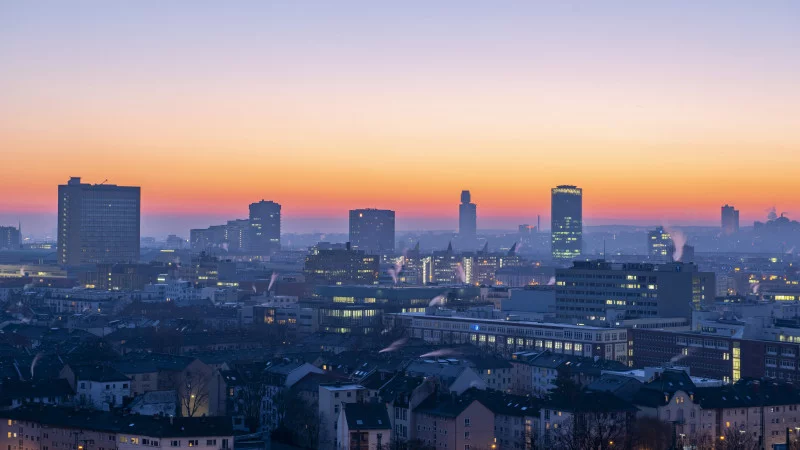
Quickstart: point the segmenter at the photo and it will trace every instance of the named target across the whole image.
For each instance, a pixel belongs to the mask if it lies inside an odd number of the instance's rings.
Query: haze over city
[[[800,1],[590,1],[144,0],[0,0],[0,450],[800,450]]]
[[[55,232],[54,186],[75,175],[89,182],[142,186],[142,232],[160,237],[245,214],[247,204],[265,197],[282,202],[287,231],[345,231],[347,210],[367,206],[396,209],[399,229],[456,229],[456,209],[451,205],[461,189],[470,189],[481,208],[478,228],[510,228],[549,214],[549,188],[566,182],[584,187],[586,224],[716,224],[719,204],[737,204],[744,224],[765,219],[769,207],[800,216],[796,194],[800,163],[800,94],[795,82],[800,76],[798,5],[793,2],[707,2],[511,2],[499,7],[478,2],[379,2],[242,2],[235,10],[214,2],[4,2],[0,7],[2,70],[0,74],[0,144],[4,169],[0,182],[0,222],[9,225],[21,220],[29,232],[42,235]]]

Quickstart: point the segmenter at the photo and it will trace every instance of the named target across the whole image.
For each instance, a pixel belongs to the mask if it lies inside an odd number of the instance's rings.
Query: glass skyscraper
[[[570,260],[580,257],[582,250],[582,189],[572,185],[562,185],[551,189],[551,247],[553,259]]]

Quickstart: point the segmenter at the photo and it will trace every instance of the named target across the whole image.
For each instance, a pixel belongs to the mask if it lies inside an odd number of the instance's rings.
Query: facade
[[[551,190],[551,240],[552,258],[562,260],[572,260],[581,256],[582,250],[582,189],[575,186],[561,185]]]
[[[471,196],[470,191],[464,190],[461,194],[461,202],[459,206],[459,230],[458,232],[461,237],[475,237],[477,230],[477,220],[476,205],[471,202]]]
[[[349,212],[349,238],[352,249],[357,250],[361,250],[368,254],[374,254],[378,255],[386,253],[392,253],[395,249],[395,212],[391,210],[369,209],[356,209]]]
[[[648,232],[647,246],[649,259],[661,262],[671,262],[675,249],[673,241],[669,233],[663,227],[659,227],[654,230]]]
[[[89,365],[67,365],[61,370],[60,377],[66,379],[76,394],[76,400],[79,405],[86,405],[95,409],[107,411],[123,405],[123,400],[131,395],[131,383],[129,378],[123,374],[107,366]]]
[[[304,268],[304,274],[307,282],[311,285],[372,285],[377,284],[380,270],[379,258],[374,255],[368,255],[364,251],[354,250],[349,247],[342,249],[332,249],[328,250],[315,248],[306,257]]]
[[[108,412],[67,408],[30,406],[0,413],[0,445],[3,449],[20,450],[80,449],[105,450],[135,450],[145,447],[196,448],[200,450],[224,450],[233,448],[233,431],[230,418],[225,417],[163,418],[149,416],[129,415],[123,416]]]
[[[277,203],[270,201],[261,200],[260,202],[253,203],[249,205],[249,219],[250,231],[249,244],[251,252],[259,254],[268,254],[280,250],[281,246],[281,205]]]
[[[434,344],[453,344],[470,343],[484,349],[508,356],[518,351],[541,350],[550,350],[554,353],[570,354],[596,357],[628,363],[628,344],[627,333],[625,329],[539,322],[513,321],[464,317],[415,314],[390,314],[401,319],[410,318],[410,323],[406,321],[410,337],[419,338]]]
[[[319,386],[319,396],[318,411],[320,423],[319,424],[319,448],[325,450],[340,449],[340,444],[338,440],[339,420],[339,415],[343,410],[345,404],[362,403],[367,400],[368,390],[362,386],[357,384],[340,384],[322,385]]]
[[[729,335],[697,332],[682,332],[648,329],[630,329],[629,334],[631,342],[631,365],[635,367],[652,367],[670,363],[677,364],[690,368],[692,375],[719,379],[729,382],[735,382],[743,378],[758,378],[765,376],[779,380],[800,381],[800,374],[798,362],[800,355],[800,343],[749,339],[745,339]]]
[[[386,405],[382,403],[346,403],[339,416],[337,428],[337,441],[341,450],[383,450],[392,440],[392,428]]]
[[[16,250],[21,248],[21,244],[22,242],[20,229],[12,227],[6,226],[0,226],[0,250]]]
[[[693,311],[712,302],[716,291],[715,275],[711,272],[700,272],[696,265],[688,263],[672,263],[659,265],[634,263],[624,264],[597,260],[593,261],[576,261],[571,268],[556,270],[556,314],[559,319],[608,321],[635,318],[676,317],[690,318]]]
[[[58,260],[60,264],[69,266],[85,264],[138,262],[140,253],[140,188],[104,184],[94,185],[82,183],[80,177],[72,177],[67,184],[58,186]]]
[[[739,230],[739,211],[732,206],[727,204],[721,207],[721,225],[723,234],[728,235],[736,234]]]
[[[434,393],[417,408],[413,413],[416,426],[415,435],[421,444],[437,449],[455,449],[459,450],[482,449],[489,449],[495,445],[494,422],[494,414],[478,400],[471,399],[463,400],[455,399],[448,395],[444,396]]]

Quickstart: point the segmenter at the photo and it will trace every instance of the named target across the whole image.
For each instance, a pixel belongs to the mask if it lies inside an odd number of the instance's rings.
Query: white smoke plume
[[[457,278],[461,284],[465,284],[466,282],[466,275],[462,264],[460,262],[456,264],[455,271]]]
[[[227,242],[221,244],[221,248],[227,252],[229,247]]]
[[[439,295],[435,297],[430,301],[429,306],[434,306],[443,305],[445,302],[445,296],[443,295]]]
[[[556,280],[555,276],[551,276],[547,284],[548,285],[555,285],[556,281]]]
[[[278,277],[278,273],[274,271],[273,271],[271,276],[270,278],[270,282],[268,286],[267,292],[270,292],[274,284]]]
[[[796,250],[796,246],[794,246],[785,253],[787,254],[793,254],[795,251]]]
[[[398,277],[403,268],[405,260],[405,255],[398,258],[392,268],[388,269],[388,272],[392,278],[395,285],[396,285],[398,281]]]
[[[383,349],[382,349],[377,353],[382,353],[395,351],[401,348],[407,342],[407,338],[403,338],[393,342],[387,347]]]
[[[25,275],[25,268],[24,266],[20,268],[20,276],[24,277]]]
[[[676,228],[668,227],[663,227],[669,234],[674,246],[673,261],[677,262],[681,261],[683,254],[684,245],[687,243],[687,239],[684,233],[680,230]]]
[[[453,349],[441,349],[430,352],[419,356],[421,358],[439,357],[459,355],[461,353]]]
[[[31,374],[31,379],[35,378],[34,377],[34,371],[37,364],[41,358],[42,357],[42,353],[37,353],[34,358],[32,362],[30,370]]]
[[[758,281],[751,286],[751,290],[753,294],[757,295],[759,291],[760,287],[760,283]]]

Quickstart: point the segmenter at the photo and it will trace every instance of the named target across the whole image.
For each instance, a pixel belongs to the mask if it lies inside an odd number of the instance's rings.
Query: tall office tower
[[[249,244],[251,252],[262,254],[267,254],[281,249],[281,244],[280,240],[281,234],[281,205],[277,203],[270,201],[261,200],[260,202],[249,204],[250,235]]]
[[[670,235],[663,227],[659,226],[654,230],[648,232],[648,239],[647,243],[648,249],[648,255],[652,260],[664,262],[671,262],[675,249],[673,241]]]
[[[582,189],[572,185],[561,185],[551,190],[551,241],[552,257],[555,259],[570,260],[580,256],[582,251]]]
[[[721,224],[722,230],[724,234],[729,235],[739,232],[739,210],[737,210],[732,206],[725,204],[721,209]]]
[[[139,187],[127,187],[105,184],[82,184],[80,177],[72,177],[66,185],[58,185],[58,258],[61,265],[138,262],[140,253],[140,203],[141,192]]]
[[[471,195],[469,190],[463,190],[461,194],[461,203],[459,206],[459,235],[462,237],[473,237],[476,235],[477,221],[476,204],[471,203]]]
[[[22,241],[20,229],[9,226],[0,226],[0,250],[17,250],[20,248]]]
[[[395,212],[391,210],[367,209],[350,210],[349,217],[349,238],[353,250],[360,250],[364,251],[368,254],[379,254],[389,252],[393,252],[395,248]]]

